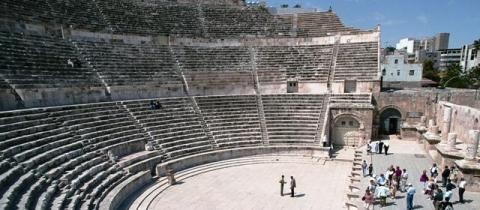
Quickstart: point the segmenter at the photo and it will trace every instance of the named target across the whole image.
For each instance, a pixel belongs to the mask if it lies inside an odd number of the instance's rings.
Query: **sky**
[[[364,29],[373,29],[377,24],[381,25],[382,46],[394,46],[400,39],[409,37],[416,38],[430,37],[440,32],[450,32],[449,48],[458,48],[465,44],[471,44],[475,40],[480,38],[480,0],[266,0],[268,6],[278,7],[283,4],[293,5],[300,4],[304,8],[316,8],[322,11],[326,11],[331,5],[333,10],[341,19],[343,23],[347,26]]]

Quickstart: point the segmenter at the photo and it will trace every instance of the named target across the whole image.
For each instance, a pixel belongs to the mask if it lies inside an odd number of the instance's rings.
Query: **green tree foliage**
[[[389,46],[385,48],[385,51],[388,53],[393,52],[397,49],[395,47]]]
[[[471,88],[476,88],[474,89],[480,88],[480,65],[478,65],[472,68],[468,71],[466,76],[469,81]]]
[[[422,76],[431,80],[438,82],[440,81],[440,77],[437,69],[434,68],[434,64],[433,61],[429,60],[427,60],[423,62],[423,74]]]
[[[453,64],[448,67],[447,71],[442,74],[441,83],[441,85],[446,87],[461,88],[466,88],[470,87],[470,81],[467,75],[461,71],[461,68],[459,64]]]

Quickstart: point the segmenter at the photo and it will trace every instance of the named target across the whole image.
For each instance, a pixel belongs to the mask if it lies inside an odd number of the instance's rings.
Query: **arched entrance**
[[[354,146],[359,145],[359,141],[361,137],[361,132],[359,131],[360,125],[360,123],[354,118],[350,116],[340,116],[334,121],[333,130],[333,139],[332,143],[337,146]]]
[[[400,129],[402,116],[400,111],[394,108],[385,108],[380,114],[380,133],[384,135],[400,134]]]

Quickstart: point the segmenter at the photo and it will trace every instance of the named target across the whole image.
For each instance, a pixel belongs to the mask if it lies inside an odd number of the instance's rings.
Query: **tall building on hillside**
[[[460,66],[462,67],[462,71],[465,71],[470,69],[480,64],[480,55],[473,45],[464,45],[461,49]]]
[[[434,36],[421,39],[409,38],[405,38],[400,40],[396,45],[396,49],[399,50],[403,50],[410,54],[414,54],[416,50],[417,51],[420,50],[424,50],[427,52],[433,52],[441,50],[448,49],[449,41],[449,33],[439,33]]]
[[[441,71],[447,70],[448,66],[452,65],[453,64],[459,64],[461,59],[462,51],[462,49],[460,48],[456,48],[454,49],[446,49],[438,51],[439,54],[438,67]]]

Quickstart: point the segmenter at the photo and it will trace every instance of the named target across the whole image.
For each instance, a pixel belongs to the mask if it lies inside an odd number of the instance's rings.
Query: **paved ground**
[[[257,164],[231,167],[204,173],[181,181],[184,183],[168,188],[154,199],[154,209],[184,209],[207,210],[221,209],[236,210],[251,210],[311,209],[344,209],[345,191],[348,185],[347,177],[351,169],[351,162],[324,162],[309,161],[311,163],[279,163]],[[290,181],[288,176],[293,175],[296,179],[297,184],[296,197],[292,198],[288,195],[280,197],[279,182],[281,173],[286,176],[286,181]],[[285,193],[289,192],[287,183]],[[275,158],[292,158],[290,157],[271,157]]]
[[[414,198],[414,203],[415,209],[433,209],[432,201],[427,199],[427,196],[423,195],[422,191],[423,187],[419,181],[419,177],[422,170],[431,168],[432,161],[415,141],[402,141],[394,140],[390,142],[389,156],[376,154],[371,157],[369,156],[366,158],[368,163],[370,163],[370,158],[373,160],[374,172],[376,174],[384,173],[389,165],[400,166],[402,169],[406,168],[409,173],[409,180],[414,186],[417,192]],[[458,189],[455,189],[453,198],[454,204],[454,209],[467,210],[476,210],[480,209],[480,193],[466,192],[464,196],[468,203],[464,204],[456,203],[458,200]],[[397,199],[387,199],[388,205],[385,209],[406,209],[406,199],[404,193],[397,193]],[[361,185],[365,186],[369,178],[364,178]],[[379,206],[375,206],[375,209],[379,209]]]

